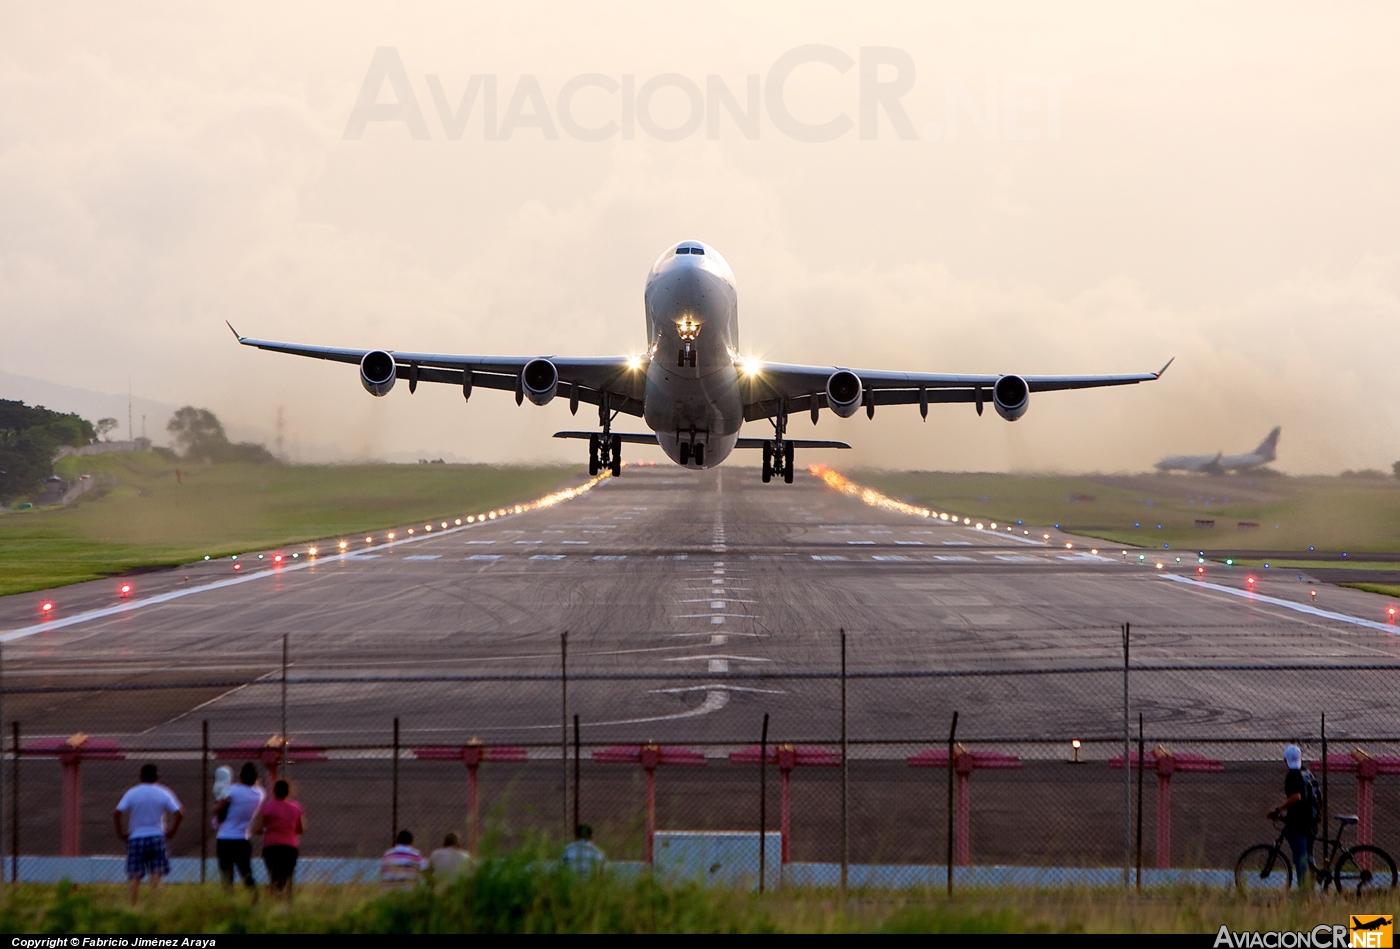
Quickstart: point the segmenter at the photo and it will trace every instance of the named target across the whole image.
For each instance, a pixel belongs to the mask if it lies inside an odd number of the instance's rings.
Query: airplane
[[[1222,452],[1214,455],[1184,456],[1169,456],[1156,463],[1155,467],[1163,472],[1177,470],[1220,475],[1230,471],[1240,472],[1252,470],[1275,460],[1277,444],[1282,427],[1275,427],[1253,452],[1225,457]]]
[[[1024,416],[1032,392],[1127,385],[1156,380],[1167,370],[1137,374],[1068,376],[914,373],[771,363],[743,356],[739,345],[736,282],[731,268],[713,246],[688,239],[666,249],[649,270],[644,291],[647,343],[644,354],[609,357],[502,357],[320,347],[246,338],[229,326],[240,344],[270,351],[357,364],[362,386],[374,396],[386,396],[398,379],[406,379],[411,394],[422,381],[460,386],[465,400],[478,387],[514,392],[517,406],[525,400],[542,407],[557,397],[568,398],[571,414],[583,403],[597,407],[599,431],[560,431],[554,437],[588,440],[590,475],[608,469],[620,476],[622,443],[658,445],[676,464],[692,469],[716,468],[736,449],[762,449],[762,482],[778,477],[792,484],[796,449],[851,448],[846,442],[788,437],[789,416],[806,411],[815,425],[823,408],[844,419],[863,409],[873,419],[877,405],[917,405],[926,420],[930,403],[973,403],[979,416],[988,401],[1002,418],[1012,422]],[[649,433],[614,432],[611,426],[620,414],[642,418]],[[743,422],[762,420],[772,424],[773,438],[739,437]]]

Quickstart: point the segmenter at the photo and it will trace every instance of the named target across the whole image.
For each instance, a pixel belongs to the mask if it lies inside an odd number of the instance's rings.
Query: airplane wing
[[[598,406],[606,393],[611,409],[639,417],[643,414],[643,391],[647,359],[632,357],[547,357],[559,371],[559,396]],[[418,382],[444,383],[463,387],[465,393],[476,387],[516,392],[519,401],[520,374],[526,363],[537,357],[489,356],[402,352],[385,349],[395,361],[397,379],[407,379],[413,392]],[[240,344],[264,350],[358,365],[371,350],[314,346],[247,338],[230,327]]]
[[[865,407],[871,414],[877,405],[925,405],[929,403],[973,402],[979,405],[992,399],[991,390],[1002,375],[910,373],[853,369],[849,370],[860,379]],[[751,372],[740,372],[746,386],[744,393],[744,419],[750,421],[775,415],[780,402],[789,413],[830,408],[824,391],[828,378],[843,367],[763,363]],[[1110,375],[1022,375],[1031,393],[1038,392],[1135,384],[1157,380],[1171,364],[1171,360],[1156,372]]]
[[[785,439],[796,448],[813,449],[819,448],[848,449],[852,447],[848,443],[833,440]],[[636,444],[657,445],[655,433],[613,433],[614,437],[625,443]],[[766,444],[772,444],[770,439],[747,437],[739,437],[735,446],[738,449],[760,449]],[[581,431],[562,431],[554,433],[554,438],[587,440],[598,436],[596,432]]]

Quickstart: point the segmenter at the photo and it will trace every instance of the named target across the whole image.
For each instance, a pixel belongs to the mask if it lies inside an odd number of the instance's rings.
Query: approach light
[[[41,606],[41,611],[46,614],[51,613],[55,607],[52,601],[45,601]]]
[[[1079,756],[1082,745],[1081,741],[1078,739],[1073,739],[1071,743],[1073,754],[1073,762],[1078,763],[1080,759]]]
[[[132,587],[130,583],[123,583],[119,588],[119,595],[124,598],[129,597],[132,591]]]
[[[496,512],[492,512],[488,515],[489,519],[495,520],[497,516]]]
[[[519,504],[514,507],[514,514],[518,514],[522,513],[523,509]]]

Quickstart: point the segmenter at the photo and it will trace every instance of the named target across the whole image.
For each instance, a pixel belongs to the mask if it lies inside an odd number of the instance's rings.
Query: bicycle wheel
[[[1245,892],[1286,892],[1290,890],[1293,882],[1293,870],[1290,862],[1281,849],[1273,845],[1259,844],[1245,850],[1235,865],[1235,884],[1238,891]]]
[[[1395,861],[1384,850],[1372,845],[1358,845],[1342,853],[1333,869],[1333,880],[1338,894],[1357,894],[1395,889],[1400,881]]]

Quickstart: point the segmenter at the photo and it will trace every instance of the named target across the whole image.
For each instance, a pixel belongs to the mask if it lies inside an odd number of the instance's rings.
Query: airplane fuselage
[[[644,291],[649,361],[645,385],[644,420],[656,435],[660,447],[674,462],[707,469],[721,463],[733,451],[744,417],[736,360],[738,353],[737,293],[731,269],[713,249],[697,241],[684,241],[662,254],[649,273]],[[703,446],[702,461],[696,465],[694,445]]]

